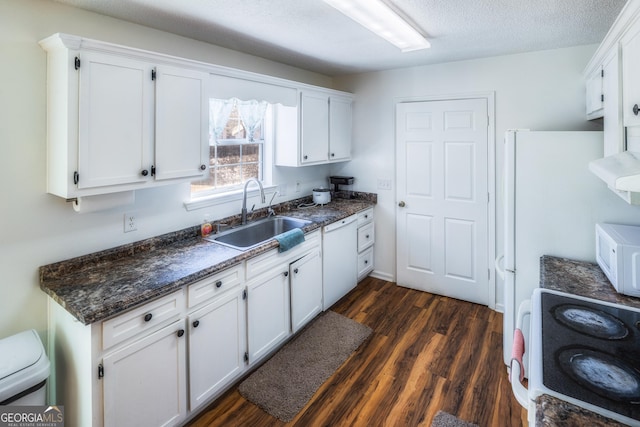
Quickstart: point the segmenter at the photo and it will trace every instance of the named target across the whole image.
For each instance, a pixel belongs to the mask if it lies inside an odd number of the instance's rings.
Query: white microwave
[[[595,236],[596,240],[596,261],[618,293],[633,296],[640,297],[640,226],[635,226],[612,224],[596,224]]]

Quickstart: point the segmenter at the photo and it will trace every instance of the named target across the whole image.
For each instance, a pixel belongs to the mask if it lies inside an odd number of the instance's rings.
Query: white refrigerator
[[[629,205],[607,188],[605,184],[589,171],[588,162],[603,156],[603,132],[554,132],[508,131],[505,136],[505,152],[503,192],[504,216],[504,259],[499,255],[497,263],[499,274],[504,277],[504,364],[510,365],[515,320],[520,303],[531,297],[533,291],[540,283],[540,257],[545,254],[579,260],[595,262],[595,223],[602,222],[640,223],[640,208]],[[525,355],[525,370],[529,366]],[[528,337],[528,331],[524,330],[526,341]]]

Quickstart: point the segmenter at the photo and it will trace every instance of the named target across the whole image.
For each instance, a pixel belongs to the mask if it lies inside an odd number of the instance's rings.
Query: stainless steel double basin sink
[[[307,220],[283,216],[271,216],[218,234],[207,237],[206,240],[224,245],[238,250],[245,251],[258,246],[272,239],[276,236],[283,233],[297,228],[301,229],[312,222]]]

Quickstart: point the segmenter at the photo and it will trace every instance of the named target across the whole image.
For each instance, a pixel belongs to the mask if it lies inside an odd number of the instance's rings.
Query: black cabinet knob
[[[368,260],[365,260],[364,263],[366,266],[368,264]]]
[[[289,273],[289,272],[286,271],[283,273],[285,277],[288,277]]]
[[[335,157],[335,153],[331,153],[331,157]]]
[[[192,324],[194,328],[197,328],[198,327],[200,323],[199,320],[197,320],[192,323]]]
[[[149,322],[152,318],[152,314],[151,313],[147,313],[144,317],[145,322]]]
[[[306,156],[305,154],[303,157],[304,160],[307,160],[308,158],[307,154]]]
[[[640,111],[640,109],[638,105],[639,104],[635,104],[633,107],[633,111],[634,115],[638,115]]]
[[[205,169],[206,171],[206,165],[203,164],[200,166],[200,170],[204,171]]]
[[[146,177],[146,175],[147,177],[149,173],[148,170],[144,169],[146,170],[142,170],[141,173],[141,175]]]
[[[178,337],[182,337],[183,336],[185,332],[184,329],[181,329],[177,331],[177,335]]]
[[[370,237],[371,236],[367,234],[366,237],[366,239],[369,239]]]
[[[294,271],[295,274],[299,273],[298,272],[298,268],[295,268]]]
[[[217,281],[215,285],[217,287],[215,288],[220,288],[222,285],[222,281]]]

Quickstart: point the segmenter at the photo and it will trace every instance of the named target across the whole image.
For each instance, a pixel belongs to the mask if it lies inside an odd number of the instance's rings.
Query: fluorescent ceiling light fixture
[[[325,2],[368,29],[398,47],[402,52],[406,52],[423,49],[430,48],[430,44],[428,40],[407,22],[399,16],[388,6],[380,0],[324,0]]]

